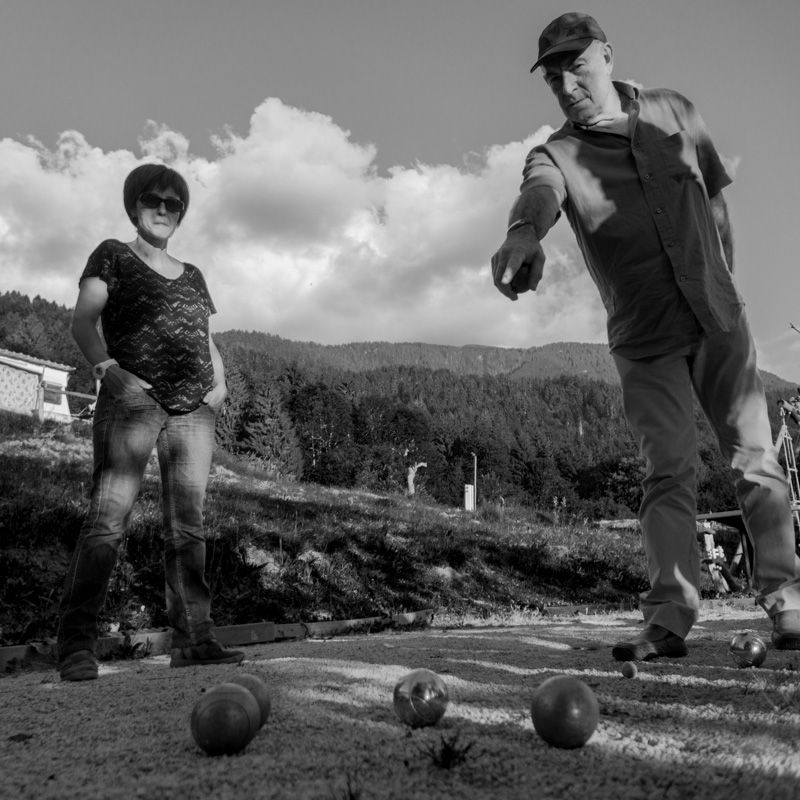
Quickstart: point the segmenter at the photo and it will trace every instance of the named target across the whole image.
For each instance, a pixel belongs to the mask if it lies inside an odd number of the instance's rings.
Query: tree
[[[261,462],[264,468],[279,475],[289,477],[299,477],[303,468],[302,452],[290,417],[283,408],[280,393],[274,383],[268,383],[255,392],[242,420],[242,432],[239,441],[239,450],[252,455]]]
[[[353,412],[353,431],[356,442],[363,445],[372,446],[385,442],[389,436],[389,430],[390,422],[395,412],[396,404],[393,399],[378,395],[368,395],[361,398]]]
[[[352,407],[346,397],[321,382],[302,385],[291,397],[288,408],[304,454],[304,479],[331,485],[353,486],[357,467],[358,452],[354,445]]]
[[[428,467],[426,461],[408,465],[407,472],[407,494],[409,497],[413,497],[416,491],[415,486],[415,480],[417,472],[420,468]]]
[[[244,376],[239,367],[235,357],[225,353],[223,357],[228,393],[225,404],[217,419],[215,434],[217,443],[222,447],[230,452],[234,452],[238,449],[244,421],[243,417],[250,399],[250,392]]]

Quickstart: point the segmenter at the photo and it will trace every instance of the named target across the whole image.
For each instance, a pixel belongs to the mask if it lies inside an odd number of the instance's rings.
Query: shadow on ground
[[[435,629],[250,646],[243,665],[170,670],[166,657],[102,664],[100,681],[65,685],[52,672],[28,671],[0,680],[0,795],[19,798],[158,797],[177,791],[181,797],[336,798],[562,798],[576,793],[594,798],[665,798],[796,797],[800,778],[798,654],[770,652],[762,669],[738,670],[726,651],[732,633],[749,628],[768,638],[767,620],[756,613],[732,619],[703,619],[690,637],[688,658],[642,664],[635,679],[623,678],[609,646],[639,629],[635,614],[542,618],[515,628]],[[241,671],[262,675],[270,687],[273,709],[270,720],[243,752],[231,757],[210,758],[197,748],[189,732],[189,714],[202,691]],[[599,726],[584,748],[563,751],[549,746],[534,731],[528,711],[532,692],[544,678],[559,672],[578,676],[596,692],[602,711]],[[392,687],[403,674],[416,667],[431,668],[445,679],[452,699],[445,716],[436,727],[411,731],[398,721],[391,706]],[[436,755],[447,745],[468,750],[461,763],[448,770],[436,765]]]

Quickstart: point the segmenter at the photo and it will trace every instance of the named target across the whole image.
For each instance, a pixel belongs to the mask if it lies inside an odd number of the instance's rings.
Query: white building
[[[36,415],[41,419],[51,419],[67,422],[71,420],[66,391],[69,375],[74,371],[73,367],[44,360],[11,351],[0,349],[0,409],[26,414]]]

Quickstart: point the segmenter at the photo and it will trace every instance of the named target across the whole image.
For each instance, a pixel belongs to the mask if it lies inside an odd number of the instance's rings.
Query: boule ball
[[[393,703],[395,712],[401,721],[413,728],[423,727],[435,725],[445,713],[449,700],[448,691],[445,683],[439,675],[428,669],[422,668],[413,670],[398,681],[393,691]]]
[[[729,652],[735,664],[741,668],[759,667],[764,663],[767,653],[766,643],[756,634],[751,631],[744,631],[736,634],[732,639],[729,646]]]
[[[243,686],[233,683],[223,683],[203,693],[193,708],[190,720],[191,733],[196,743],[209,755],[233,754],[243,749],[252,739],[259,728],[261,715],[259,705],[252,693]]]
[[[260,723],[259,727],[263,726],[268,720],[271,710],[271,700],[266,683],[259,677],[250,673],[240,673],[231,678],[229,682],[240,685],[249,690],[255,698],[260,708]]]
[[[589,740],[598,725],[599,717],[599,704],[594,692],[582,681],[569,675],[557,675],[547,679],[538,686],[533,695],[531,706],[531,715],[535,730],[547,743],[556,747],[568,749],[581,747]]]

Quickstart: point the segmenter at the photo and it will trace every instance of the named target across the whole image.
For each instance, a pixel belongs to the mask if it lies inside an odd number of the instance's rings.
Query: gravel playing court
[[[99,681],[77,684],[60,683],[55,672],[33,669],[0,678],[0,798],[216,798],[332,798],[336,799],[411,798],[658,798],[797,798],[800,779],[800,655],[770,651],[762,669],[736,669],[726,650],[733,632],[750,628],[768,640],[769,623],[759,610],[709,607],[689,638],[687,659],[644,663],[635,678],[626,679],[610,656],[609,644],[638,630],[638,613],[543,617],[519,627],[430,628],[423,631],[359,635],[248,646],[243,665],[170,670],[167,656],[102,663]],[[246,749],[234,756],[208,757],[193,743],[189,727],[190,712],[200,693],[238,671],[258,674],[270,685],[272,716]],[[599,727],[583,749],[561,750],[548,746],[534,731],[529,712],[532,690],[546,677],[560,672],[581,677],[597,694],[601,711]],[[438,726],[412,731],[398,722],[392,707],[392,687],[401,676],[416,667],[429,667],[446,679],[452,701]]]

